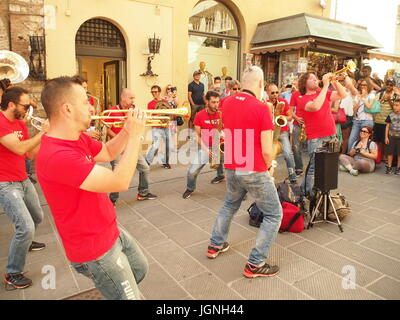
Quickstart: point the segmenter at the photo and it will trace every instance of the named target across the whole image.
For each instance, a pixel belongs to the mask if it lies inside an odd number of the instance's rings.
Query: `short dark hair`
[[[221,80],[221,77],[217,76],[215,77],[214,78],[214,82],[217,80]]]
[[[225,79],[225,81],[229,80],[229,81],[233,80],[233,78],[229,76],[228,75]]]
[[[5,79],[0,80],[0,88],[4,91],[11,85],[11,81],[7,78],[3,78]]]
[[[76,75],[72,77],[75,81],[79,82],[81,85],[86,82],[87,84],[88,80],[87,79],[79,75]]]
[[[161,92],[161,87],[157,85],[153,85],[151,88],[151,90],[156,89],[157,89],[158,92]]]
[[[16,86],[5,90],[2,96],[1,103],[1,110],[7,110],[9,103],[12,102],[16,104],[20,103],[20,99],[23,94],[29,94],[29,91],[21,87]]]
[[[80,81],[75,77],[62,76],[57,78],[52,79],[47,82],[41,94],[41,101],[44,108],[48,117],[51,118],[56,112],[61,104],[64,103],[63,99],[70,94],[74,84],[78,85],[82,85]]]
[[[215,97],[219,98],[220,97],[218,93],[214,91],[208,91],[206,94],[205,99],[208,101],[210,101],[211,97]]]

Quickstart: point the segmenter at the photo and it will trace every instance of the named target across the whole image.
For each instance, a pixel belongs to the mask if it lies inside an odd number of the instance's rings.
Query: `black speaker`
[[[319,152],[315,152],[315,165],[314,180],[315,178],[314,187],[324,192],[326,192],[337,188],[338,184],[338,165],[339,153]]]

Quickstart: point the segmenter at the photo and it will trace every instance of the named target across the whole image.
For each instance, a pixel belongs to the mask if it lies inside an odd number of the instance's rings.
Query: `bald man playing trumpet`
[[[124,127],[113,139],[105,144],[89,137],[83,133],[91,124],[91,107],[84,89],[77,81],[70,77],[59,77],[48,82],[42,92],[41,100],[50,122],[50,129],[42,138],[42,145],[37,158],[37,176],[49,206],[62,241],[67,257],[76,271],[91,279],[106,299],[140,299],[140,293],[137,285],[144,277],[148,268],[147,260],[138,245],[126,231],[118,227],[116,219],[116,211],[106,193],[127,190],[134,173],[140,147],[144,132],[146,117],[140,110],[129,109]],[[114,171],[96,163],[112,160],[123,152],[121,158]]]

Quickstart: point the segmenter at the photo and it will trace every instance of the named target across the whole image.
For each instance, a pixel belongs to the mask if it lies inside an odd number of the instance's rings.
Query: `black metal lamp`
[[[30,47],[31,47],[29,59],[30,59],[29,68],[30,66],[30,76],[34,79],[42,81],[46,79],[44,68],[45,63],[44,59],[45,55],[45,41],[44,36],[29,36],[30,42]],[[35,57],[38,62],[35,65]],[[43,57],[43,62],[42,60]]]
[[[154,58],[155,54],[159,54],[160,49],[161,39],[160,38],[156,38],[155,33],[153,38],[149,38],[148,41],[149,52],[150,54],[147,59],[148,59],[147,66],[147,71],[144,73],[140,75],[142,76],[158,76],[157,74],[153,73],[151,65],[151,63]]]

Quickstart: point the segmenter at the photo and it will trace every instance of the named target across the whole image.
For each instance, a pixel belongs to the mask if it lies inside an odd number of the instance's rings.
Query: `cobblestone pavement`
[[[154,164],[150,176],[150,191],[158,195],[157,200],[139,202],[135,200],[137,189],[137,175],[133,180],[130,190],[122,194],[117,204],[118,221],[136,238],[149,260],[149,272],[139,287],[145,299],[208,299],[212,300],[231,299],[374,299],[400,299],[400,209],[399,204],[400,176],[385,175],[382,164],[375,173],[354,177],[339,171],[339,191],[344,194],[351,204],[351,214],[343,220],[344,233],[340,232],[337,226],[320,222],[310,229],[298,234],[291,233],[279,234],[272,248],[268,262],[279,265],[281,269],[277,276],[270,278],[247,279],[241,275],[249,252],[254,244],[257,229],[248,225],[248,215],[246,210],[252,201],[251,196],[243,203],[232,224],[229,239],[231,249],[213,261],[206,258],[206,251],[213,224],[225,194],[225,182],[213,186],[210,181],[216,174],[206,166],[198,179],[198,188],[187,201],[181,197],[185,189],[187,166],[175,165],[170,171]],[[67,261],[46,202],[40,192],[45,218],[38,229],[34,240],[46,243],[47,249],[28,254],[26,270],[35,285],[25,290],[6,291],[4,285],[0,285],[0,299],[63,299],[79,294],[80,299],[95,299],[99,296],[93,293],[93,283],[74,271]],[[8,249],[13,230],[5,215],[0,213],[0,268],[4,273]],[[50,265],[56,272],[55,289],[43,289],[49,286],[46,277]],[[279,159],[280,165],[276,173],[277,181],[282,181],[286,171],[283,159]],[[348,280],[353,275],[355,284]]]

